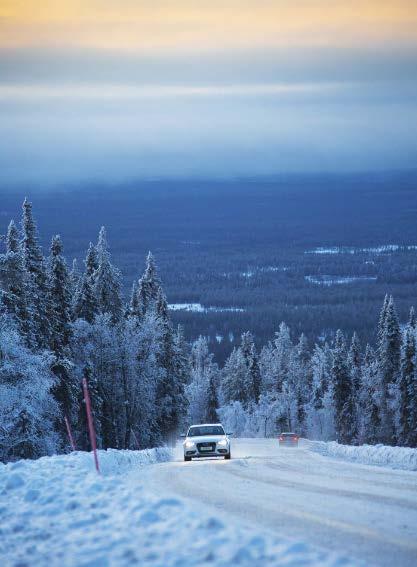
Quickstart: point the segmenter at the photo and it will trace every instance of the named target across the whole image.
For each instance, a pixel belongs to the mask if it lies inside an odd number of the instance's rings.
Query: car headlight
[[[228,441],[227,439],[224,439],[220,440],[217,444],[220,446],[226,446],[228,445]]]
[[[185,447],[190,448],[195,446],[195,443],[192,441],[188,441],[190,440],[186,441],[185,440],[185,444],[184,442]]]

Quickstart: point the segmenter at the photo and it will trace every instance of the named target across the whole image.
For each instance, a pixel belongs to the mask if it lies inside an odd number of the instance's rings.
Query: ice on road
[[[138,472],[138,478],[157,494],[174,494],[186,499],[198,510],[207,509],[220,518],[238,519],[248,525],[282,536],[290,537],[340,553],[372,565],[417,566],[417,473],[352,463],[323,456],[308,450],[303,444],[297,449],[280,449],[276,440],[248,439],[236,440],[232,444],[233,457],[231,461],[208,459],[186,463],[182,461],[181,446],[177,448],[175,461],[166,463]]]

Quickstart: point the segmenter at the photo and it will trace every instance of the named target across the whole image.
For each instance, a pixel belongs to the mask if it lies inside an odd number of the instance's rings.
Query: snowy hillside
[[[234,523],[194,509],[177,497],[157,497],[141,480],[141,470],[152,474],[152,465],[139,468],[148,463],[168,460],[171,455],[166,449],[140,452],[132,451],[100,451],[100,460],[104,473],[100,477],[95,473],[91,454],[83,453],[43,458],[36,461],[23,461],[0,466],[0,512],[2,519],[0,546],[1,565],[49,565],[84,565],[95,566],[139,564],[166,567],[173,565],[193,565],[205,563],[216,566],[235,564],[249,566],[270,565],[347,566],[351,564],[328,553],[316,551],[306,544],[277,538],[260,531],[245,529]]]

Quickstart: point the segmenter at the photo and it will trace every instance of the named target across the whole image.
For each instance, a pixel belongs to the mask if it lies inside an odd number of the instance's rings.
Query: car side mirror
[[[180,434],[180,438],[184,438],[187,436],[184,434]]]
[[[234,433],[230,432],[225,435],[229,436],[233,436],[233,434]]]

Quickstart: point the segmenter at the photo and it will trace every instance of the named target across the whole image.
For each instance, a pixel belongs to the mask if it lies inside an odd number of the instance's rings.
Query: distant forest
[[[59,233],[65,242],[65,253],[69,263],[76,257],[82,271],[86,242],[95,240],[99,227],[105,223],[114,259],[123,274],[123,294],[128,300],[131,283],[142,270],[143,258],[150,249],[157,256],[160,274],[169,304],[195,303],[218,309],[207,312],[171,311],[174,323],[183,323],[187,339],[195,339],[201,334],[209,338],[210,349],[221,364],[239,342],[241,334],[250,328],[258,347],[266,342],[284,321],[297,333],[304,332],[311,343],[333,339],[337,328],[343,328],[349,336],[355,329],[364,342],[375,343],[374,329],[382,301],[386,294],[394,294],[399,315],[403,321],[417,296],[417,224],[417,172],[387,174],[287,176],[271,179],[253,179],[222,181],[199,180],[130,182],[116,187],[92,184],[63,188],[52,193],[26,187],[20,191],[1,188],[0,234],[6,234],[9,218],[18,218],[23,197],[36,198],[36,215],[42,230],[42,246],[47,249],[52,235]],[[220,310],[234,307],[239,311]]]
[[[81,272],[74,261],[70,270],[63,254],[63,243],[59,234],[52,237],[48,256],[43,256],[31,203],[24,199],[20,224],[10,220],[5,241],[6,251],[0,255],[0,462],[35,457],[69,450],[69,445],[85,450],[89,448],[84,406],[88,407],[86,391],[88,384],[99,448],[143,448],[175,443],[179,430],[189,423],[221,421],[239,436],[271,436],[288,429],[313,439],[334,440],[347,444],[380,443],[415,447],[417,443],[417,324],[415,310],[411,307],[407,322],[400,323],[393,296],[385,296],[375,330],[375,348],[362,343],[356,332],[350,338],[339,328],[331,342],[324,337],[312,347],[304,333],[295,334],[283,321],[267,343],[258,349],[251,331],[244,332],[223,366],[215,363],[207,337],[201,336],[190,344],[185,339],[182,325],[173,326],[169,306],[152,253],[148,252],[144,274],[134,279],[129,301],[122,299],[121,273],[113,263],[104,226],[100,229],[97,242],[88,246]],[[306,253],[306,256],[339,255],[340,250],[321,250]],[[391,244],[390,248],[372,250],[373,254],[402,252]],[[334,281],[321,274],[320,283]],[[343,250],[342,255],[356,255],[350,250]],[[253,277],[249,271],[242,276],[249,280]]]

